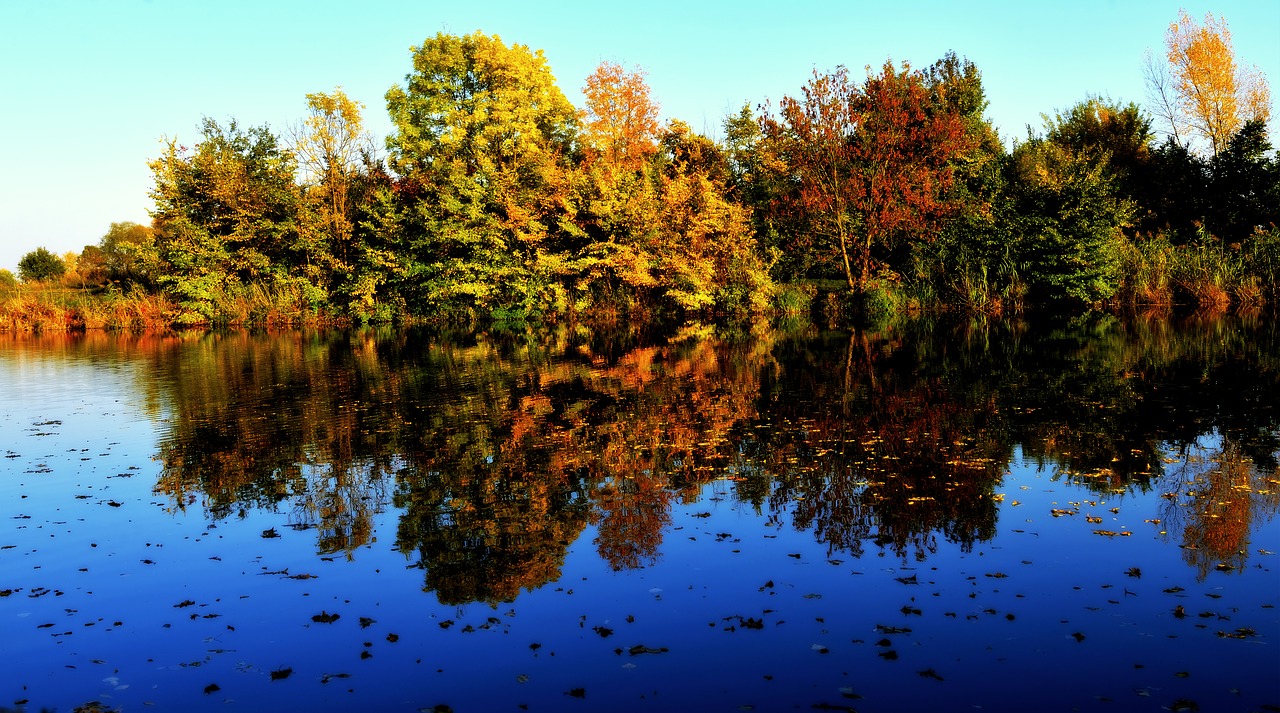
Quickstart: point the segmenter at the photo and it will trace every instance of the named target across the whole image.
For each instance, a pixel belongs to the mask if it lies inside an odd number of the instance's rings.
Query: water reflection
[[[877,332],[732,335],[694,328],[659,341],[635,335],[619,340],[567,330],[535,335],[431,335],[415,331],[178,337],[148,343],[149,385],[171,419],[158,453],[164,469],[156,487],[178,509],[201,507],[213,518],[234,517],[250,508],[281,508],[295,527],[315,530],[318,552],[348,554],[372,540],[374,515],[393,506],[401,511],[395,546],[424,571],[424,586],[446,604],[507,601],[558,578],[568,546],[592,526],[597,553],[615,569],[641,568],[660,559],[673,503],[691,502],[711,479],[731,480],[733,494],[760,514],[811,532],[832,551],[861,557],[869,548],[923,561],[945,541],[969,548],[994,536],[1002,479],[1016,450],[1087,494],[1163,493],[1162,532],[1200,574],[1246,567],[1252,525],[1274,516],[1280,502],[1276,456],[1280,449],[1280,352],[1273,322],[1239,319],[1176,325],[1162,321],[1081,323],[1041,332],[1008,323],[949,327],[925,322]]]

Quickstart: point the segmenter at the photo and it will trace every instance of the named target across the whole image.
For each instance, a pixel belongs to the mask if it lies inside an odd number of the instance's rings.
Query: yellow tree
[[[1167,65],[1161,65],[1149,56],[1145,72],[1148,91],[1153,109],[1175,141],[1184,145],[1192,135],[1208,141],[1213,156],[1225,149],[1229,140],[1248,120],[1267,121],[1270,116],[1270,91],[1266,78],[1256,66],[1245,67],[1236,63],[1230,31],[1224,18],[1206,14],[1204,24],[1199,24],[1182,9],[1177,21],[1170,24],[1165,36]]]
[[[293,131],[293,148],[305,184],[310,186],[309,195],[317,199],[321,221],[330,238],[333,255],[341,263],[347,263],[352,225],[349,216],[349,196],[352,178],[358,169],[361,151],[371,151],[371,142],[363,129],[362,104],[352,100],[338,87],[331,93],[307,93],[308,116]]]

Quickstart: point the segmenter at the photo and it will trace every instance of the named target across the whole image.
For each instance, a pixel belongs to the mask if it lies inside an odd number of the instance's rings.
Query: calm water
[[[1236,320],[1076,324],[1052,330],[918,326],[872,333],[724,333],[692,327],[673,335],[560,333],[458,337],[405,332],[0,337],[0,708],[68,710],[95,700],[108,709],[510,710],[1249,711],[1280,707],[1280,471],[1280,341],[1273,321]]]

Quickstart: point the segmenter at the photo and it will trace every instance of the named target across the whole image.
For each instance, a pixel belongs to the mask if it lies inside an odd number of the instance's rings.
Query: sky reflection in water
[[[95,699],[108,708],[347,708],[498,710],[810,709],[1128,709],[1252,710],[1280,703],[1274,645],[1280,635],[1277,508],[1278,364],[1274,326],[1232,319],[1176,327],[1165,322],[1105,323],[1048,332],[914,327],[873,333],[721,334],[692,329],[659,341],[638,335],[432,336],[415,333],[33,337],[0,337],[0,494],[8,509],[0,530],[1,706],[68,709]]]

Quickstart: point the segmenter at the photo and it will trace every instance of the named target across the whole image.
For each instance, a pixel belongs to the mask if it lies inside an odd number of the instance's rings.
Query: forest
[[[1164,52],[1146,58],[1146,105],[1092,96],[1043,116],[1043,126],[1013,140],[1000,136],[985,115],[988,104],[978,66],[952,51],[923,69],[889,61],[858,76],[843,66],[813,73],[793,94],[743,107],[723,120],[720,137],[703,136],[678,119],[663,122],[642,68],[602,62],[583,84],[584,107],[574,107],[560,89],[542,52],[486,34],[437,34],[411,50],[411,70],[385,94],[393,131],[383,142],[364,131],[364,107],[339,89],[305,95],[305,115],[285,131],[205,118],[194,146],[171,140],[152,161],[152,224],[113,223],[98,243],[60,257],[40,247],[23,256],[17,276],[0,269],[0,330],[415,322],[514,324],[814,314],[845,320],[929,311],[998,316],[1037,310],[1069,312],[1158,308],[1257,309],[1280,301],[1280,162],[1267,132],[1272,100],[1265,76],[1235,57],[1225,19],[1208,14],[1202,24],[1183,12],[1166,32]]]

